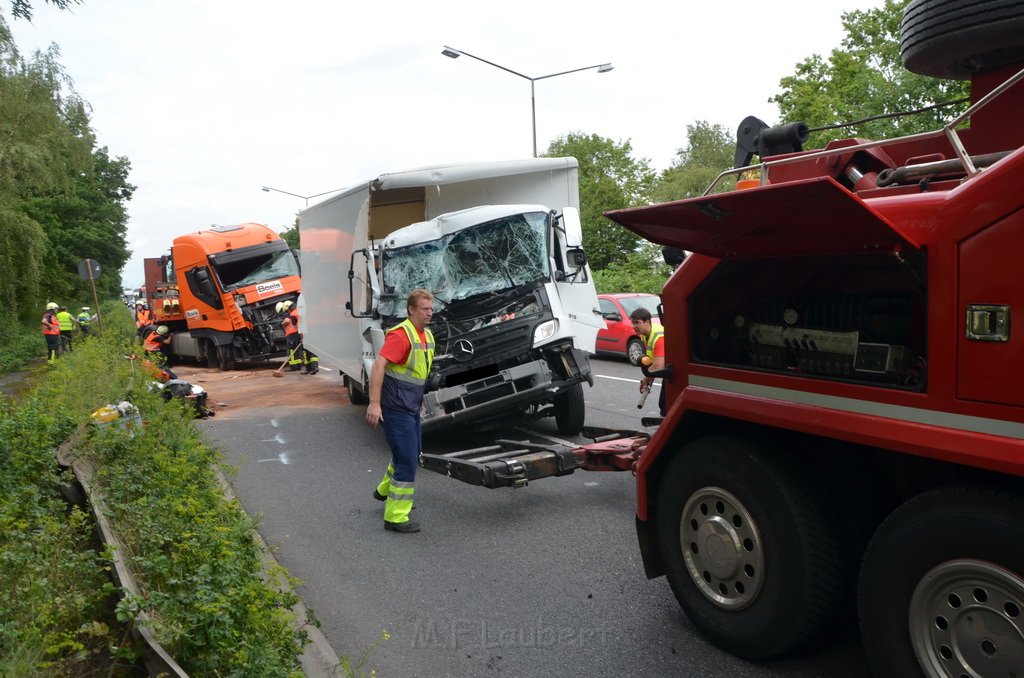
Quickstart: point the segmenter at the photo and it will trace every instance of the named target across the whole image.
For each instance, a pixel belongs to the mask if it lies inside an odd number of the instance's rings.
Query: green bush
[[[136,434],[114,425],[100,428],[87,424],[77,452],[95,462],[95,483],[104,496],[110,521],[125,545],[123,557],[141,586],[141,596],[120,601],[116,615],[134,623],[144,609],[154,633],[185,670],[194,675],[300,675],[298,659],[306,639],[289,610],[299,600],[291,590],[295,583],[280,569],[267,576],[261,567],[262,548],[253,540],[253,523],[236,501],[227,501],[217,479],[218,456],[203,444],[182,401],[165,402],[147,389],[145,377],[126,356],[136,350],[129,316],[123,318],[106,325],[104,334],[76,343],[74,352],[59,359],[54,369],[44,372],[37,391],[17,406],[7,401],[0,429],[0,675],[87,675],[80,665],[106,646],[128,655],[113,613],[108,557],[94,545],[92,516],[69,508],[61,498],[61,480],[54,460],[55,448],[100,406],[126,399],[138,406],[145,424]]]

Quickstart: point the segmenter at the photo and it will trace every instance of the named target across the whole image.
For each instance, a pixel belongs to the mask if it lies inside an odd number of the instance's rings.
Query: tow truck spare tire
[[[1018,0],[912,0],[905,10],[901,23],[901,52],[904,66],[910,71],[918,74],[950,79],[969,79],[972,74],[1008,65],[1024,62],[1024,4]]]

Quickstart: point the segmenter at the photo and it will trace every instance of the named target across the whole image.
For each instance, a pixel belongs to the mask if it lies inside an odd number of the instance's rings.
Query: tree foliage
[[[624,255],[636,250],[640,242],[640,237],[602,216],[604,212],[649,203],[656,174],[651,168],[647,159],[632,158],[632,147],[629,141],[617,142],[593,134],[571,133],[553,141],[544,155],[548,157],[575,157],[579,164],[580,211],[587,253],[592,269],[600,270],[617,261],[621,261]]]
[[[796,73],[780,80],[782,91],[769,100],[778,104],[782,121],[805,121],[812,129],[850,122],[877,115],[909,111],[962,98],[968,95],[967,82],[943,80],[911,73],[903,67],[900,55],[899,28],[903,10],[910,0],[886,0],[884,5],[875,9],[850,11],[842,15],[845,36],[840,47],[833,50],[827,60],[815,54],[796,65]],[[818,148],[835,139],[853,136],[872,139],[890,138],[936,129],[965,108],[966,103],[909,116],[868,121],[853,127],[823,130],[812,135],[808,147]]]
[[[11,0],[12,14],[13,17],[31,21],[33,8],[32,3],[28,0]],[[74,4],[81,4],[82,0],[46,0],[46,2],[55,6],[62,10],[68,8]]]
[[[39,317],[43,303],[50,300],[70,307],[93,304],[91,289],[77,274],[78,263],[87,257],[100,263],[102,274],[96,281],[98,295],[107,298],[117,296],[121,287],[119,272],[130,256],[126,241],[127,218],[126,205],[135,188],[127,181],[131,163],[124,157],[111,157],[106,147],[98,148],[90,124],[88,104],[77,94],[58,60],[60,52],[55,45],[26,59],[18,52],[4,20],[0,16],[0,248],[0,326]]]
[[[597,293],[637,292],[659,294],[672,271],[671,267],[664,263],[660,246],[645,241],[635,250],[601,270],[593,272]]]
[[[658,202],[663,202],[701,196],[717,175],[733,166],[735,141],[733,136],[724,126],[703,121],[698,121],[687,126],[687,145],[676,151],[676,157],[671,167],[663,172],[653,193],[654,199]],[[736,181],[730,180],[722,185],[719,190],[733,187]]]

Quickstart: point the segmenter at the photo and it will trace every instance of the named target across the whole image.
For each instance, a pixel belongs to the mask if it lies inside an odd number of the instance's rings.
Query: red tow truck
[[[520,486],[535,478],[587,470],[629,469],[637,478],[637,530],[647,577],[666,576],[687,617],[710,641],[737,655],[756,660],[795,651],[857,615],[868,660],[877,676],[1024,676],[1024,336],[1024,279],[1017,268],[1024,259],[1024,69],[1024,3],[914,2],[904,11],[903,61],[917,73],[971,79],[971,107],[939,131],[885,141],[841,140],[819,151],[802,151],[807,126],[762,129],[739,145],[756,149],[761,162],[725,172],[715,183],[754,169],[760,173],[755,187],[609,213],[611,219],[653,242],[693,252],[666,283],[662,294],[667,366],[660,372],[670,407],[651,438],[615,431],[577,449],[500,441],[494,448],[424,456],[424,466],[485,487]]]

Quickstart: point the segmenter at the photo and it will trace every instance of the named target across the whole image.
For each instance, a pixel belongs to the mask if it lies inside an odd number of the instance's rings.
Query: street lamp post
[[[293,196],[299,198],[304,199],[307,207],[309,199],[343,190],[343,188],[335,189],[307,196],[294,193],[266,186],[262,186],[262,191],[267,192],[277,192]]]
[[[445,56],[454,59],[464,55],[495,67],[530,81],[531,89],[531,109],[533,144],[533,157],[537,157],[536,107],[535,102],[535,81],[596,68],[598,73],[604,73],[613,70],[614,66],[610,63],[599,64],[550,74],[536,77],[531,77],[464,51],[445,46],[441,53]]]

